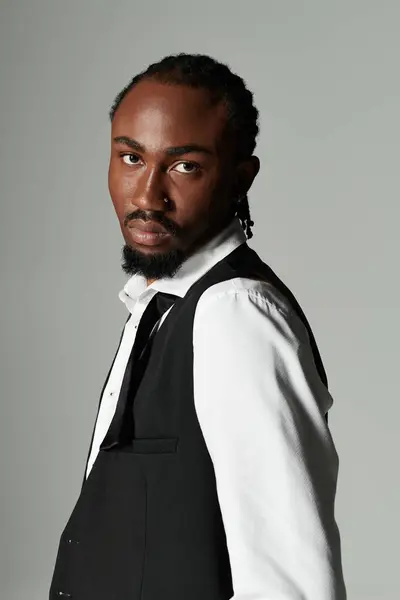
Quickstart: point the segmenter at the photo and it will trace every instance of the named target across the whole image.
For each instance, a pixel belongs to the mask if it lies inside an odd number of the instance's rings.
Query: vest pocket
[[[135,438],[129,443],[120,448],[120,451],[125,452],[139,454],[155,454],[176,453],[179,437],[164,437],[162,438]]]

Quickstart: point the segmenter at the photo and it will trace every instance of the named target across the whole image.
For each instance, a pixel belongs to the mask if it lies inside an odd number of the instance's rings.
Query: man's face
[[[178,85],[169,85],[150,80],[142,80],[127,94],[116,111],[112,124],[109,172],[109,190],[125,242],[123,250],[123,269],[127,274],[140,273],[150,280],[173,276],[188,256],[229,223],[233,215],[232,202],[237,192],[232,147],[227,138],[225,105],[211,102],[209,94],[204,90]],[[165,232],[145,233],[153,228]]]

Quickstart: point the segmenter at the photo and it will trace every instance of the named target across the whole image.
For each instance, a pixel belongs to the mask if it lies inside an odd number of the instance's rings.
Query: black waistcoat
[[[307,328],[320,378],[327,385],[326,375],[311,329],[303,312],[292,293],[254,251],[245,242],[213,267],[191,287],[183,298],[176,301],[155,337],[146,369],[132,401],[134,426],[133,439],[123,445],[100,450],[71,515],[61,536],[50,592],[50,600],[70,598],[77,600],[227,600],[233,596],[232,580],[224,527],[218,501],[214,470],[196,415],[193,392],[193,353],[192,344],[193,322],[197,302],[207,287],[238,276],[269,281],[286,297]]]

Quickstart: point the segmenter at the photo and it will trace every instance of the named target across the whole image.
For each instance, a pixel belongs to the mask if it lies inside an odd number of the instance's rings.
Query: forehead
[[[112,137],[125,135],[133,138],[142,144],[147,148],[156,150],[170,146],[177,146],[190,143],[205,145],[217,151],[225,131],[226,117],[226,110],[223,103],[213,103],[209,93],[203,89],[195,89],[183,85],[167,84],[149,80],[143,80],[128,92],[122,101],[115,114],[112,124]]]

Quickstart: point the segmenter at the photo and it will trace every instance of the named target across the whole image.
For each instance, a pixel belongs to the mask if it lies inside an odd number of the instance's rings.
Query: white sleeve
[[[194,367],[194,398],[197,415],[215,470],[218,496],[225,529],[232,573],[234,593],[233,600],[347,600],[342,570],[340,535],[334,514],[334,508],[338,471],[338,456],[324,415],[332,404],[332,398],[317,374],[306,328],[289,307],[286,312],[266,294],[249,289],[230,290],[200,299],[196,310],[193,333]]]

